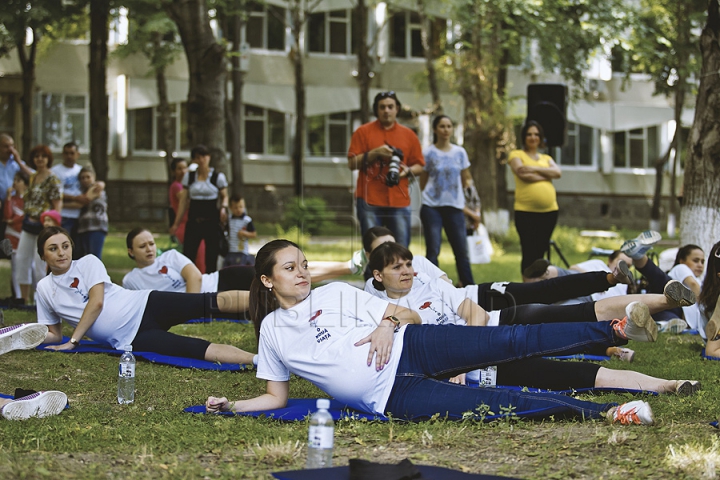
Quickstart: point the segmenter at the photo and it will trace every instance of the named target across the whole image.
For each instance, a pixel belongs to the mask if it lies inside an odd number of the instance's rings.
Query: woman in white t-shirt
[[[465,228],[465,218],[464,211],[465,203],[464,188],[471,184],[470,163],[465,149],[451,143],[454,128],[452,120],[447,115],[438,115],[433,121],[434,143],[424,149],[425,166],[420,178],[422,193],[422,207],[420,213],[426,245],[426,257],[432,264],[437,265],[442,241],[442,230],[444,229],[454,254],[460,283],[465,286],[475,284],[469,261]]]
[[[153,234],[146,229],[139,227],[130,231],[126,237],[126,245],[128,249],[128,255],[138,266],[124,276],[123,281],[123,287],[132,290],[148,289],[152,290],[197,293],[220,292],[231,290],[249,290],[254,274],[254,268],[246,266],[230,266],[211,273],[202,274],[193,262],[183,254],[173,249],[164,252],[157,256],[157,247]]]
[[[438,414],[457,419],[481,405],[487,405],[491,411],[502,412],[512,405],[514,414],[544,416],[563,413],[572,413],[588,418],[598,418],[614,405],[593,403],[555,394],[540,394],[488,388],[472,388],[440,381],[462,372],[515,359],[561,353],[574,353],[590,345],[612,345],[625,342],[628,337],[647,340],[649,325],[630,322],[605,322],[464,329],[421,325],[418,314],[342,283],[331,283],[310,292],[311,277],[304,254],[293,242],[276,239],[262,247],[256,257],[256,275],[250,293],[251,312],[259,341],[258,378],[267,380],[266,393],[258,397],[231,402],[225,397],[209,397],[205,405],[209,412],[226,411],[240,412],[283,408],[287,403],[291,373],[305,378],[339,401],[361,411],[410,419],[426,419]],[[650,414],[643,423],[652,423]]]
[[[246,311],[248,301],[248,293],[236,291],[220,293],[190,294],[144,290],[135,291],[125,289],[112,283],[102,262],[93,255],[88,255],[76,261],[71,260],[73,245],[68,233],[60,227],[48,227],[40,232],[37,244],[38,253],[52,272],[38,283],[36,297],[38,323],[47,325],[48,333],[43,343],[57,343],[62,341],[62,319],[75,329],[69,341],[49,348],[56,350],[73,350],[85,335],[94,340],[108,343],[117,350],[131,344],[135,351],[148,351],[173,356],[179,356],[224,363],[251,364],[254,355],[229,345],[211,343],[206,340],[182,336],[167,332],[171,327],[208,314],[227,314]]]
[[[720,309],[717,308],[717,304],[720,293],[720,241],[712,247],[708,256],[707,267],[705,277],[702,283],[702,288],[698,300],[697,305],[699,313],[699,320],[698,329],[700,333],[707,341],[705,352],[706,356],[720,357],[720,336],[717,335],[720,328]]]
[[[465,290],[457,288],[438,278],[433,278],[413,270],[413,255],[407,248],[395,243],[385,243],[373,251],[367,267],[373,271],[373,279],[366,283],[365,292],[415,311],[421,316],[423,324],[484,326],[486,317],[496,317],[487,324],[498,324],[523,323],[527,316],[534,317],[540,313],[537,308],[520,306],[515,310],[506,309],[486,315],[482,308],[465,296]],[[699,388],[699,382],[659,379],[628,370],[610,370],[588,362],[563,362],[538,358],[530,358],[497,365],[497,382],[501,385],[514,385],[555,390],[586,388],[620,388],[646,390],[661,393],[677,392],[692,393]],[[572,306],[559,307],[555,306],[540,309],[556,312],[546,317],[547,321],[563,321],[565,314],[560,311],[572,312],[568,317],[582,319],[586,312],[582,307]],[[464,384],[464,375],[449,380]],[[596,321],[595,315],[585,321]]]

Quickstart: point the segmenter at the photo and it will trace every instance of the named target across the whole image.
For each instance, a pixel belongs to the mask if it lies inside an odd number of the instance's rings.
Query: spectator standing
[[[433,121],[434,143],[424,150],[425,167],[420,177],[420,183],[422,190],[422,205],[420,213],[426,245],[426,258],[437,266],[442,240],[442,230],[444,229],[454,254],[460,283],[464,286],[475,284],[468,256],[464,209],[465,205],[464,188],[471,183],[470,164],[467,153],[464,148],[451,143],[454,127],[451,119],[444,115],[439,115]]]
[[[36,248],[37,236],[43,228],[40,217],[43,212],[50,210],[62,211],[62,185],[60,179],[51,172],[50,168],[53,162],[53,154],[46,145],[38,145],[31,150],[30,157],[30,166],[37,170],[29,178],[29,189],[24,198],[24,216],[21,235],[17,253],[18,277],[22,298],[28,304],[31,286],[36,284],[46,273],[45,263],[40,257]]]
[[[21,171],[28,177],[34,172],[22,160],[14,145],[14,140],[10,135],[4,134],[0,134],[0,202],[5,203],[7,192],[13,185],[15,174]],[[4,237],[6,225],[4,220],[0,222],[0,237]]]
[[[73,142],[64,144],[62,152],[63,161],[61,164],[55,165],[52,169],[53,174],[61,180],[63,196],[63,208],[61,212],[62,220],[62,227],[70,233],[75,245],[80,245],[77,229],[77,224],[80,214],[81,208],[88,204],[88,199],[83,194],[79,180],[80,171],[82,167],[77,162],[79,155],[78,146]],[[75,250],[76,259],[83,255],[82,249],[79,248]]]
[[[248,239],[258,237],[251,217],[246,212],[245,200],[240,195],[234,194],[230,200],[230,208],[232,215],[228,221],[229,231],[229,248],[228,253],[225,257],[223,267],[234,265],[253,266],[255,258],[250,254]]]
[[[107,199],[104,181],[96,182],[94,170],[90,167],[83,167],[80,171],[79,177],[82,191],[90,202],[82,208],[78,221],[77,228],[82,250],[84,255],[91,254],[101,259],[105,239],[107,235],[109,224],[107,212]]]
[[[206,250],[205,255],[206,273],[216,272],[219,250],[220,224],[227,221],[228,206],[227,189],[228,183],[224,174],[216,171],[210,167],[210,151],[203,145],[198,145],[191,150],[191,159],[198,165],[196,170],[185,172],[182,182],[184,188],[180,195],[180,205],[175,221],[170,229],[170,234],[174,236],[186,211],[188,211],[188,218],[186,226],[183,253],[189,258],[195,258],[201,240],[205,241]]]
[[[22,229],[22,224],[24,216],[24,198],[28,185],[28,179],[23,173],[19,172],[15,174],[13,186],[8,188],[6,194],[6,201],[3,207],[3,219],[7,225],[5,232],[5,238],[10,241],[12,249],[11,263],[12,291],[12,295],[2,303],[9,305],[24,303],[20,292],[18,280],[18,268],[16,264],[16,259],[17,249]]]
[[[549,242],[557,222],[559,209],[556,198],[556,192],[551,180],[561,178],[561,169],[549,155],[543,154],[538,151],[545,147],[544,132],[540,124],[534,121],[529,121],[522,127],[521,135],[524,149],[511,151],[509,163],[515,177],[515,224],[520,240],[522,253],[521,270],[526,278],[525,270],[536,260],[542,258],[549,248]]]
[[[355,194],[357,214],[363,236],[371,227],[384,225],[393,232],[398,242],[405,246],[409,246],[410,238],[411,216],[410,197],[407,178],[409,174],[418,175],[422,172],[424,164],[421,147],[416,134],[410,129],[396,122],[401,105],[394,91],[377,93],[373,105],[373,111],[378,119],[362,125],[353,133],[348,154],[348,165],[351,170],[359,170]],[[388,185],[387,176],[393,151],[392,147],[401,150],[404,156],[399,166],[399,182],[394,185]]]
[[[182,180],[185,174],[188,170],[188,166],[186,160],[179,158],[174,158],[171,164],[170,168],[173,180],[169,188],[169,200],[172,211],[170,219],[170,225],[172,226],[176,219],[180,204],[180,197],[183,190]],[[201,241],[197,251],[196,258],[192,259],[201,273],[205,273],[205,242]],[[184,243],[185,231],[188,216],[188,212],[186,211],[177,228],[174,236],[181,245]]]

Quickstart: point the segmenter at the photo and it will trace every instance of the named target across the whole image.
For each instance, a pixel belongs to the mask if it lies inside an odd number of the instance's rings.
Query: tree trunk
[[[358,16],[358,21],[359,31],[357,32],[358,40],[357,50],[358,68],[358,73],[357,80],[359,85],[360,105],[360,119],[363,124],[369,122],[371,112],[369,94],[371,79],[372,60],[369,53],[370,49],[368,35],[368,7],[364,0],[358,0],[355,11]]]
[[[161,151],[165,152],[165,158],[168,168],[168,177],[171,181],[173,174],[169,168],[172,161],[175,146],[173,141],[170,104],[168,99],[167,84],[164,66],[158,66],[155,70],[156,87],[158,94],[158,146]],[[161,32],[155,32],[152,37],[152,42],[155,47],[154,51],[159,52],[161,48]],[[151,59],[152,65],[160,65],[155,59]]]
[[[22,71],[23,89],[23,93],[21,99],[22,121],[22,139],[20,148],[20,152],[23,158],[27,159],[32,147],[33,131],[32,125],[33,111],[33,102],[35,81],[36,59],[37,44],[39,40],[37,31],[33,29],[33,42],[30,46],[30,50],[28,54],[25,49],[25,35],[15,40]]]
[[[437,78],[437,74],[435,66],[435,53],[432,46],[430,37],[431,33],[431,27],[430,20],[425,13],[425,0],[418,0],[417,4],[420,24],[421,28],[421,37],[427,73],[429,89],[433,103],[429,113],[432,115],[442,115],[443,111]]]
[[[227,163],[225,155],[225,95],[226,67],[225,48],[217,42],[211,29],[207,6],[204,0],[175,0],[165,5],[168,15],[177,25],[187,58],[189,73],[189,89],[187,103],[189,137],[192,145],[203,144],[210,150],[212,158],[211,165],[221,171],[227,174]]]
[[[290,54],[294,69],[295,89],[295,136],[293,140],[293,150],[292,155],[293,173],[294,195],[299,198],[303,197],[304,184],[303,175],[303,169],[305,149],[306,125],[306,91],[304,77],[303,27],[305,22],[305,12],[301,0],[293,0],[290,7],[291,17],[291,27],[293,38],[293,48]]]
[[[109,133],[108,122],[108,98],[106,85],[107,81],[107,52],[109,9],[109,3],[104,0],[90,0],[90,58],[89,63],[90,105],[90,157],[98,180],[106,181],[108,174],[108,157],[107,153]]]
[[[237,14],[230,17],[230,21],[232,25],[231,31],[233,35],[233,51],[237,54],[231,58],[232,70],[231,77],[233,93],[233,97],[229,117],[229,123],[231,127],[232,134],[229,140],[229,145],[231,156],[231,168],[233,181],[232,190],[234,194],[242,195],[244,188],[242,145],[241,141],[244,136],[244,120],[243,101],[244,73],[240,69],[240,59],[239,55],[240,49],[241,32],[244,24],[242,17]]]
[[[689,155],[685,166],[683,203],[680,222],[681,244],[693,243],[702,247],[705,252],[709,252],[711,247],[720,236],[720,214],[718,210],[720,203],[720,126],[716,113],[720,110],[720,78],[717,74],[720,69],[720,8],[718,0],[709,0],[707,23],[702,32],[700,41],[703,63],[697,100],[694,121],[689,140]]]

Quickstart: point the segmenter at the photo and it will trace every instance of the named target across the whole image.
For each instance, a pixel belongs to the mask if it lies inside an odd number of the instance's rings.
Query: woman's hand
[[[56,351],[69,351],[75,349],[75,345],[69,341],[67,342],[59,345],[49,346],[46,348]]]
[[[355,344],[355,346],[361,346],[370,342],[370,348],[367,360],[367,365],[371,366],[373,355],[375,355],[376,365],[376,370],[381,371],[389,361],[394,339],[394,325],[391,321],[383,319],[378,327],[372,333]]]
[[[449,381],[451,383],[463,385],[466,385],[466,374],[464,373],[450,378]]]
[[[227,398],[223,397],[219,398],[217,397],[209,396],[206,402],[206,409],[208,413],[213,413],[226,412],[231,410],[230,403]]]

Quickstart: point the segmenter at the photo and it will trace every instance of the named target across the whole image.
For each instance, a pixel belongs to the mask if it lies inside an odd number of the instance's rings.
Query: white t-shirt
[[[289,309],[278,309],[266,316],[263,320],[260,331],[257,378],[273,381],[288,381],[291,372],[309,381],[339,401],[359,410],[385,415],[385,407],[392,389],[403,345],[404,328],[395,334],[390,361],[380,372],[376,371],[374,359],[371,366],[366,365],[370,343],[356,348],[353,344],[371,334],[382,319],[389,303],[347,284],[334,282],[313,290],[305,300]]]
[[[427,259],[426,257],[414,255],[412,264],[414,271],[424,273],[431,278],[439,278],[447,274]],[[478,284],[474,284],[463,287],[466,292],[466,297],[470,298],[477,303],[478,295]]]
[[[374,287],[371,280],[365,283],[365,291],[377,297],[397,305],[413,310],[419,314],[423,324],[438,325],[454,324],[459,325],[466,325],[466,321],[458,315],[458,309],[461,303],[467,298],[465,289],[456,288],[444,280],[437,278],[431,278],[422,272],[416,272],[410,292],[406,295],[398,299],[388,297],[387,292],[378,290]]]
[[[701,312],[697,303],[688,307],[682,307],[685,319],[691,329],[697,329],[703,338],[707,338],[705,336],[704,328],[708,321]],[[684,264],[675,265],[669,272],[668,275],[671,279],[677,280],[683,283],[686,278],[691,277],[695,279],[701,287],[704,279],[695,276],[691,268]]]
[[[465,205],[465,197],[462,183],[461,172],[471,166],[465,148],[453,144],[448,152],[437,149],[434,145],[430,145],[423,150],[425,161],[424,171],[428,174],[428,181],[422,193],[422,204],[432,207],[451,207],[459,209],[463,209]]]
[[[94,255],[87,255],[73,262],[65,274],[58,276],[51,274],[40,280],[37,285],[36,299],[38,323],[48,325],[59,324],[63,319],[75,328],[78,324],[88,301],[90,288],[98,284],[104,284],[104,301],[102,311],[88,331],[86,335],[96,341],[106,342],[118,350],[132,343],[140,325],[146,306],[150,290],[135,291],[127,290],[112,283],[102,262]]]
[[[63,194],[78,196],[82,194],[82,190],[79,180],[79,174],[82,167],[76,163],[71,167],[67,167],[63,164],[56,165],[51,168],[51,171],[61,180],[62,184]],[[79,218],[81,209],[79,208],[67,208],[63,207],[61,213],[62,217],[71,218]]]
[[[207,179],[202,181],[197,179],[197,171],[195,171],[195,178],[192,184],[188,186],[190,171],[186,172],[182,180],[182,185],[188,189],[189,193],[189,198],[193,200],[213,200],[218,198],[219,190],[227,187],[228,183],[224,174],[220,172],[217,178],[217,187],[210,182],[215,168],[210,167],[209,170]]]
[[[132,290],[141,290],[146,289],[170,292],[186,292],[186,283],[181,274],[184,267],[193,262],[176,250],[171,249],[164,252],[156,258],[153,264],[143,268],[135,268],[123,277],[123,287]],[[201,293],[218,292],[219,271],[202,275]]]

